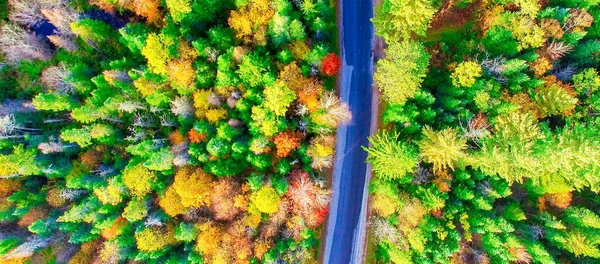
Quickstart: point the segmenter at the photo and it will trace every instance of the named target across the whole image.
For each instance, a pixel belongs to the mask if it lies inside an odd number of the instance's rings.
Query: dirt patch
[[[461,27],[465,25],[468,21],[472,19],[472,16],[477,9],[476,7],[480,6],[482,0],[477,0],[469,5],[468,7],[460,8],[456,7],[456,0],[445,0],[443,5],[441,9],[437,12],[432,21],[430,26],[430,30],[435,30],[443,28],[452,27]]]

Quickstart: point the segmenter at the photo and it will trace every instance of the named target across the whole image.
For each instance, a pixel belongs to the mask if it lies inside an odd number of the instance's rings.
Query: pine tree
[[[411,174],[414,171],[420,160],[418,153],[415,147],[406,142],[402,142],[398,141],[398,134],[394,134],[387,132],[383,132],[369,138],[371,144],[371,148],[365,149],[369,154],[367,161],[371,163],[376,177],[388,180],[398,180],[401,182],[407,182],[411,180]]]

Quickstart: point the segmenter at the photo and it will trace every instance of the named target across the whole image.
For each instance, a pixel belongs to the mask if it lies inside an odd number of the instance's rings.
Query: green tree
[[[74,109],[77,105],[72,98],[67,95],[52,93],[39,93],[33,100],[33,104],[38,110],[57,111],[55,112]]]
[[[370,149],[365,148],[369,155],[366,161],[371,162],[376,177],[388,180],[396,180],[407,183],[412,179],[411,175],[415,168],[419,164],[420,158],[417,149],[413,146],[406,142],[402,142],[398,141],[398,134],[394,134],[387,132],[381,132],[369,138],[371,145]]]
[[[273,85],[267,86],[264,90],[264,95],[265,99],[264,106],[273,112],[277,116],[284,116],[286,113],[290,105],[296,98],[296,94],[291,90],[287,86],[284,81],[278,81]]]
[[[385,39],[387,43],[393,43],[402,40],[409,40],[413,34],[424,36],[431,20],[436,11],[431,0],[417,0],[413,1],[395,0],[385,0],[374,9],[375,17],[371,20],[376,30],[377,35],[381,36]]]
[[[418,91],[426,73],[430,57],[421,43],[404,41],[402,42],[392,42],[386,51],[386,57],[377,62],[377,70],[374,75],[374,79],[378,87],[382,92],[385,100],[392,104],[404,104],[406,100],[412,98],[417,90]]]

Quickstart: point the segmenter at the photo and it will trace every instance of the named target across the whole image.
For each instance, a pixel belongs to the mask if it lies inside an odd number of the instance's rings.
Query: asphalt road
[[[365,232],[366,204],[366,193],[367,165],[365,161],[367,154],[360,146],[368,146],[368,138],[370,134],[372,99],[372,75],[373,63],[372,52],[373,28],[370,21],[373,11],[372,0],[339,0],[340,17],[338,23],[340,27],[340,41],[342,65],[342,70],[340,80],[340,95],[343,101],[348,103],[353,114],[353,119],[351,123],[338,129],[337,134],[336,158],[333,174],[333,196],[327,228],[327,235],[325,239],[324,263],[331,264],[361,263],[362,259]]]

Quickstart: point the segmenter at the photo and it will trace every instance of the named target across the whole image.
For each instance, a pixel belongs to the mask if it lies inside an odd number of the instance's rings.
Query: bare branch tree
[[[70,24],[79,21],[79,16],[76,11],[66,6],[56,7],[57,8],[45,9],[41,10],[41,12],[46,19],[53,25],[58,29],[58,33],[62,35],[74,35],[71,29]]]
[[[32,33],[27,32],[23,29],[14,24],[4,24],[0,30],[0,48],[6,55],[7,62],[15,63],[21,60],[32,60],[36,59],[43,60],[49,60],[52,56],[52,50],[48,47],[46,43],[37,37]]]
[[[44,21],[44,17],[41,11],[41,6],[39,2],[34,0],[9,0],[8,2],[10,9],[9,17],[8,17],[11,22],[20,24],[29,27],[34,26]]]
[[[554,41],[546,48],[546,52],[550,57],[550,58],[554,60],[558,60],[568,53],[573,50],[573,48],[570,44],[566,44],[562,42],[554,42]]]
[[[63,63],[58,64],[60,65],[49,67],[43,70],[41,74],[40,81],[51,91],[55,91],[59,93],[66,94],[71,94],[75,93],[74,85],[68,80],[71,74]]]
[[[32,256],[35,250],[47,247],[49,243],[49,239],[44,239],[37,237],[33,237],[26,242],[13,249],[1,258],[2,260],[17,259],[26,258]]]
[[[78,49],[78,47],[75,41],[75,37],[74,36],[60,35],[52,35],[47,37],[49,39],[51,43],[60,48],[62,48],[70,52],[74,51]]]
[[[17,100],[12,100],[8,99],[1,104],[0,105],[0,116],[11,115],[13,115],[17,113],[27,113],[36,112],[38,111],[33,105],[31,101]]]
[[[191,117],[194,113],[194,109],[193,104],[189,98],[185,97],[178,97],[171,102],[171,112],[176,115],[186,118]]]

